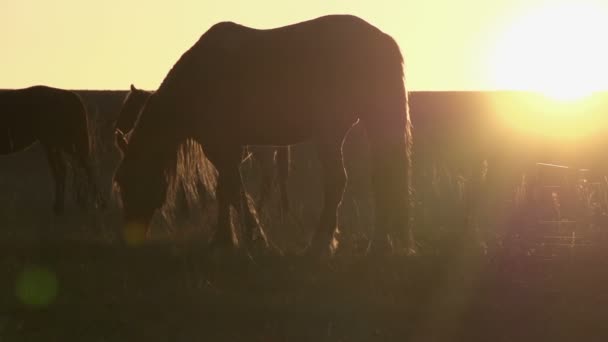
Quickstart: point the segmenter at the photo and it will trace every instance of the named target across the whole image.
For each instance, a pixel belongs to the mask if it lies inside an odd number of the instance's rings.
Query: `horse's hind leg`
[[[45,150],[47,157],[52,176],[55,184],[55,192],[54,197],[53,210],[56,215],[60,215],[64,213],[64,196],[65,190],[66,170],[65,161],[62,159],[61,152],[57,149],[45,146]]]
[[[323,207],[318,228],[314,235],[308,252],[316,255],[328,253],[332,255],[337,247],[338,243],[336,236],[338,232],[338,210],[342,200],[347,181],[347,175],[343,164],[342,147],[342,140],[320,143],[317,146],[318,154],[323,168],[324,188],[324,198]]]

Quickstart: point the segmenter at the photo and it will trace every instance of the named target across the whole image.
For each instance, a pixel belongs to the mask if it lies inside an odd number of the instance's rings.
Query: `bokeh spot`
[[[56,275],[51,271],[45,268],[38,266],[29,266],[22,271],[17,278],[15,288],[17,297],[21,303],[29,307],[36,308],[43,308],[49,306],[56,298],[58,291],[58,281]]]
[[[134,246],[141,245],[145,241],[146,237],[146,229],[145,225],[138,223],[133,222],[131,223],[127,223],[124,228],[124,233],[123,231],[125,242],[130,246]]]

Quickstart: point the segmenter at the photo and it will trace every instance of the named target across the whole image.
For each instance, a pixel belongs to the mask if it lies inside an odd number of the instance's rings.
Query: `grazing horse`
[[[260,195],[259,208],[263,207],[272,189],[273,184],[276,180],[279,186],[281,202],[281,210],[284,214],[289,210],[289,206],[287,186],[287,181],[289,172],[290,156],[290,150],[289,146],[279,146],[272,149],[271,153],[266,153],[266,151],[256,153],[255,158],[260,162],[262,169],[262,177],[259,191]],[[149,91],[138,89],[132,84],[129,92],[125,98],[115,126],[115,144],[124,156],[129,137],[142,110],[146,102],[152,93]]]
[[[310,140],[315,144],[323,169],[324,198],[320,221],[308,249],[308,253],[320,255],[333,253],[337,245],[337,216],[347,181],[342,152],[343,141],[350,129],[360,121],[365,128],[370,146],[372,169],[372,183],[375,200],[375,228],[368,251],[374,253],[391,252],[393,239],[408,240],[411,135],[407,95],[404,82],[403,57],[397,44],[391,37],[360,18],[346,15],[331,15],[275,29],[258,30],[230,22],[219,23],[210,28],[174,65],[156,92],[150,96],[132,133],[125,155],[114,176],[115,186],[122,200],[127,229],[147,227],[155,211],[164,204],[169,186],[180,171],[176,166],[176,151],[188,138],[197,141],[217,170],[218,227],[211,244],[233,246],[238,243],[230,221],[230,206],[241,212],[244,219],[245,237],[248,243],[267,243],[264,232],[251,211],[239,170],[244,145],[286,146]]]
[[[104,205],[92,172],[91,138],[89,134],[87,111],[80,96],[71,91],[43,86],[35,86],[23,89],[0,91],[0,155],[6,155],[25,150],[38,141],[44,148],[55,184],[55,195],[53,207],[54,213],[58,215],[64,213],[64,197],[67,169],[73,167],[75,199],[83,208],[91,195],[96,204]],[[71,163],[62,156],[62,152],[71,157]],[[78,168],[82,170],[86,179],[82,181]]]

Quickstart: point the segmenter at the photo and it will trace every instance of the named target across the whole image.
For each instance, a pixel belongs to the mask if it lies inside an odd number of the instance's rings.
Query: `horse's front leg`
[[[317,144],[318,154],[322,165],[324,182],[324,200],[319,225],[310,245],[309,253],[316,255],[333,255],[338,245],[337,234],[339,233],[338,226],[338,210],[341,204],[347,181],[347,175],[343,164],[342,145],[342,139],[338,140],[320,143]]]
[[[218,187],[217,191],[218,207],[218,229],[213,239],[213,244],[231,244],[234,246],[238,246],[238,240],[230,218],[230,204],[236,209],[244,224],[244,232],[245,238],[248,243],[257,242],[261,242],[264,247],[268,246],[267,238],[256,216],[243,185],[239,169],[241,161],[241,147],[217,149],[208,148],[207,153],[210,159],[218,171]]]
[[[257,245],[258,247],[265,248],[269,247],[268,239],[260,223],[251,198],[243,188],[241,188],[239,199],[238,208],[245,226],[245,235],[246,241],[250,247]]]
[[[214,247],[228,247],[232,248],[238,246],[239,242],[230,218],[230,207],[231,187],[230,180],[225,169],[217,167],[218,171],[218,181],[216,193],[216,197],[218,202],[217,221],[217,228],[212,239],[211,244]]]
[[[255,206],[245,189],[240,171],[240,162],[235,159],[233,163],[229,163],[224,171],[227,176],[230,187],[230,202],[238,212],[241,219],[244,225],[244,237],[247,244],[251,247],[255,245],[262,248],[266,248],[269,246],[267,237],[259,221],[257,214],[255,210]]]

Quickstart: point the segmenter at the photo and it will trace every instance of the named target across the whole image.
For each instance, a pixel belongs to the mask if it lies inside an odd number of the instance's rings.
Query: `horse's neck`
[[[149,151],[154,154],[164,151],[176,151],[178,146],[187,138],[181,137],[176,133],[180,132],[173,127],[174,123],[168,123],[164,125],[162,121],[158,123],[154,122],[147,122],[139,124],[134,130],[130,132],[130,145],[141,151]]]

